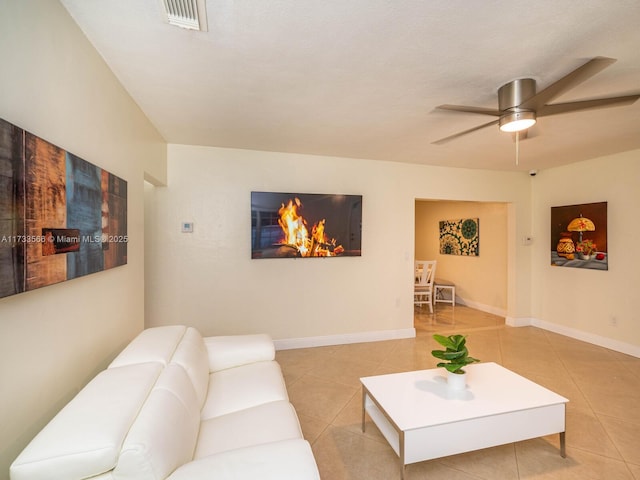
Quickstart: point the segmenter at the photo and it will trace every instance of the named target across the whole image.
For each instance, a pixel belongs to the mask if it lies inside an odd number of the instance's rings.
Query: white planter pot
[[[447,371],[447,379],[448,387],[453,390],[462,390],[466,389],[466,373],[454,373]]]

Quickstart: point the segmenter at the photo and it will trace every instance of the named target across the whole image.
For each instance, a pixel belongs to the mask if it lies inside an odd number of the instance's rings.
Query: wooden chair
[[[433,313],[434,285],[436,266],[436,261],[415,260],[415,273],[414,296],[414,305],[420,306],[425,304],[429,304],[430,312]]]

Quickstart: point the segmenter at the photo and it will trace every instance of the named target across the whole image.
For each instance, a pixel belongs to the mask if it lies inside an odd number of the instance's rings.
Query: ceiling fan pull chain
[[[515,161],[517,167],[519,164],[519,144],[520,132],[516,132],[515,144],[516,146],[516,156]]]

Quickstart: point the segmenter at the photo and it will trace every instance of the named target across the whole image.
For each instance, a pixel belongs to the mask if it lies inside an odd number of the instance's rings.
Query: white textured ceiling
[[[559,102],[640,92],[640,1],[636,0],[252,0],[207,0],[208,33],[185,30],[163,23],[161,0],[60,0],[136,102],[169,143],[216,146],[500,170],[540,169],[640,147],[640,100],[633,105],[541,118],[528,139],[520,143],[520,166],[515,166],[515,145],[510,134],[501,133],[494,125],[442,145],[432,145],[435,140],[492,120],[487,116],[434,111],[435,106],[447,103],[497,108],[497,88],[514,78],[534,77],[540,90],[597,55],[618,58],[617,62],[553,102]]]

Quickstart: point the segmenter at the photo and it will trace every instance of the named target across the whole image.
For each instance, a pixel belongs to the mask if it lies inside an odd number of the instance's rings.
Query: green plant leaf
[[[436,366],[440,367],[444,367],[447,370],[452,373],[456,373],[459,372],[464,365],[448,363],[441,363]]]
[[[468,350],[466,346],[466,336],[462,335],[455,335],[445,336],[434,333],[433,337],[438,343],[446,348],[446,350],[432,350],[431,352],[434,357],[449,362],[441,362],[436,365],[439,367],[444,367],[449,371],[455,373],[463,373],[462,368],[470,363],[479,362],[480,360],[469,356]]]
[[[434,340],[444,347],[449,348],[456,349],[455,344],[451,341],[450,337],[446,337],[442,335],[436,334],[433,335]]]
[[[436,351],[432,351],[432,355],[437,358],[439,358],[445,360],[454,360],[465,356],[466,352],[445,351],[441,351],[435,350]]]
[[[434,350],[431,352],[433,357],[440,359],[445,359],[444,356],[446,352],[441,350]]]
[[[456,351],[457,350],[461,350],[464,346],[466,342],[466,337],[462,335],[453,335],[450,340],[454,343]]]

